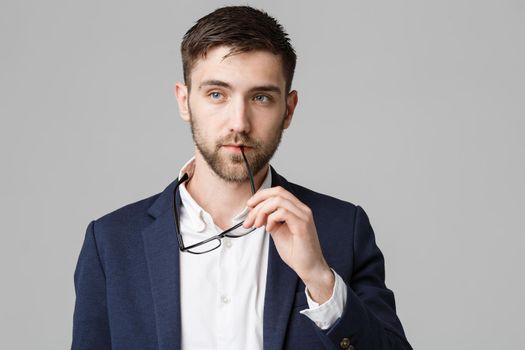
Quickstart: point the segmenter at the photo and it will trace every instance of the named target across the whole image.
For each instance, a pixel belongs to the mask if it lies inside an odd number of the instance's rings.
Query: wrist
[[[333,293],[335,282],[335,277],[333,272],[325,262],[325,265],[318,270],[313,272],[306,278],[302,278],[303,281],[307,289],[309,295],[312,300],[319,304],[322,304],[329,300]]]

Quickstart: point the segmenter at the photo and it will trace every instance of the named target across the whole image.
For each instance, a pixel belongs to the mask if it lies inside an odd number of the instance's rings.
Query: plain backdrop
[[[525,146],[525,2],[516,0],[472,1],[253,1],[243,2],[266,10],[285,26],[299,55],[294,87],[299,91],[299,107],[272,164],[286,179],[365,207],[386,260],[387,284],[395,292],[398,312],[414,349],[522,349],[525,342],[525,275],[521,256],[524,248]],[[205,1],[132,1],[0,0],[0,152],[1,158],[0,207],[2,243],[0,249],[1,294],[0,309],[0,349],[65,349],[70,348],[74,300],[73,273],[88,222],[122,206],[163,190],[194,151],[188,125],[180,119],[172,92],[174,83],[182,79],[179,47],[182,36],[197,19],[220,6],[237,2]]]

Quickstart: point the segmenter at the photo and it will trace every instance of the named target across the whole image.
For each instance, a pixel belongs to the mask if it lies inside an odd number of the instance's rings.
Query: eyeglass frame
[[[217,249],[222,245],[222,238],[226,237],[231,238],[238,238],[243,237],[257,229],[254,227],[248,231],[240,235],[229,235],[228,233],[242,226],[244,222],[244,220],[216,235],[186,247],[184,244],[182,234],[180,230],[180,223],[179,214],[177,208],[177,189],[181,184],[189,179],[189,175],[185,172],[182,177],[178,181],[174,187],[173,192],[173,202],[174,220],[176,225],[177,237],[180,251],[198,255],[207,253]],[[256,193],[255,188],[253,175],[248,162],[244,153],[243,147],[241,146],[241,151],[248,173],[251,187],[252,195]],[[202,252],[191,251],[191,249],[198,247],[213,241],[216,240],[220,243],[216,247]]]

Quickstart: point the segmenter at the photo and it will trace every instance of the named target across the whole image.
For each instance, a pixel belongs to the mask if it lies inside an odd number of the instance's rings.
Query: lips
[[[244,149],[244,151],[247,151],[251,149],[252,147],[247,146],[243,145],[229,144],[225,145],[222,146],[222,147],[228,150],[233,152],[240,153],[241,151],[241,145]]]
[[[249,146],[245,144],[225,144],[222,146],[229,147],[236,147],[240,148],[241,146],[245,148],[245,149],[252,148],[254,147],[250,146]]]

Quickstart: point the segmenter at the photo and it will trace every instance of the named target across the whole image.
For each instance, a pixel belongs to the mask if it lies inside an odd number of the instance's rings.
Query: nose
[[[251,128],[250,123],[250,113],[249,109],[248,104],[243,98],[237,98],[232,101],[231,106],[229,121],[229,126],[230,132],[239,133],[249,133]]]

